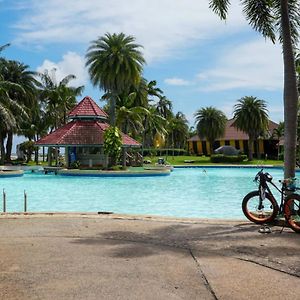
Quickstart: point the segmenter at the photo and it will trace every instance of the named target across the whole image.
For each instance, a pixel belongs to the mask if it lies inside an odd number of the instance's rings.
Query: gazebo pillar
[[[67,145],[65,148],[65,162],[67,169],[69,166],[69,148]]]
[[[48,147],[48,166],[51,166],[52,158],[52,152],[51,154],[52,150],[52,147]]]

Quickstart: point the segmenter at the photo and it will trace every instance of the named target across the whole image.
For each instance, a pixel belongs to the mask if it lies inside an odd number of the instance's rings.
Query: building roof
[[[72,109],[68,115],[70,119],[80,118],[107,119],[108,117],[107,113],[100,108],[91,97],[86,96]]]
[[[249,139],[248,134],[235,128],[233,125],[234,119],[230,119],[229,121],[228,119],[225,128],[225,133],[223,137],[216,139],[217,141],[224,140],[247,140]],[[267,136],[269,137],[271,136],[274,130],[274,129],[278,127],[278,124],[270,120],[269,121]],[[187,140],[190,141],[195,141],[206,140],[204,139],[199,139],[201,138],[197,135],[194,136]]]
[[[102,123],[96,120],[75,120],[70,122],[58,129],[42,138],[38,141],[36,143],[37,146],[92,146],[92,145],[96,146],[103,145],[104,139],[104,131],[110,126],[106,123]],[[141,145],[139,143],[127,135],[122,133],[122,140],[123,146],[139,147]]]

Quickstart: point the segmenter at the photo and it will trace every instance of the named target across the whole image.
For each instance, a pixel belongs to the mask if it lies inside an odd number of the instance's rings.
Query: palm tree
[[[130,133],[134,136],[140,131],[144,129],[142,124],[143,116],[149,113],[147,109],[141,106],[134,106],[136,95],[136,93],[131,93],[126,97],[118,97],[116,104],[116,124],[125,134]]]
[[[160,96],[159,99],[159,100],[156,105],[156,109],[158,113],[166,119],[172,115],[172,102],[164,96]]]
[[[223,136],[225,131],[225,127],[227,118],[223,112],[215,108],[210,106],[205,108],[199,109],[194,115],[196,119],[197,133],[200,138],[206,138],[210,145],[210,153],[213,154],[213,144],[216,139]]]
[[[97,86],[105,92],[109,92],[111,96],[110,115],[110,121],[111,125],[115,126],[115,109],[117,96],[127,91],[131,86],[140,84],[141,74],[145,61],[142,54],[139,49],[141,46],[134,43],[135,38],[131,36],[127,36],[123,33],[117,34],[106,33],[104,36],[92,41],[90,46],[86,55],[87,60],[86,65],[88,67],[93,86]]]
[[[149,106],[147,109],[147,113],[146,113],[143,126],[144,126],[143,143],[143,148],[152,146],[153,145],[154,135],[157,134],[162,135],[160,136],[165,136],[167,133],[166,126],[167,128],[167,121],[165,118],[158,114],[156,108],[153,106]]]
[[[17,84],[17,89],[11,87],[8,92],[10,98],[21,106],[27,112],[28,116],[34,104],[36,91],[36,84],[37,82],[35,78],[36,73],[29,70],[29,66],[23,64],[17,61],[11,60],[2,60],[1,67],[1,73],[6,81]],[[6,161],[10,161],[13,141],[13,135],[19,131],[23,124],[28,118],[24,118],[25,114],[18,114],[17,111],[13,111],[15,117],[17,122],[16,126],[12,127],[7,131],[6,154]],[[22,90],[18,87],[22,85]],[[20,111],[19,108],[16,110]]]
[[[152,100],[152,96],[153,97],[160,99],[163,95],[163,91],[160,88],[156,87],[157,83],[156,80],[151,80],[153,81],[149,81],[147,85],[148,96],[150,96],[151,98],[151,99],[148,100],[151,101],[152,101]]]
[[[22,91],[24,92],[23,88],[20,85],[4,80],[0,73],[0,163],[3,164],[5,157],[5,152],[4,141],[7,135],[7,132],[12,130],[17,127],[18,122],[17,121],[16,115],[20,115],[27,116],[27,115],[22,106],[15,101],[10,98],[9,93],[11,89]]]
[[[179,148],[183,149],[185,147],[186,141],[188,137],[188,131],[189,129],[188,122],[185,116],[182,112],[177,112],[176,115],[171,118],[168,119],[168,134],[171,138],[171,144],[173,148]]]
[[[268,126],[268,112],[266,106],[266,102],[255,97],[251,96],[247,96],[238,100],[238,103],[234,107],[234,119],[233,126],[242,131],[248,134],[249,138],[249,152],[248,157],[249,161],[253,160],[253,149],[254,141],[267,130]]]
[[[276,0],[272,1],[258,0],[244,0],[240,2],[244,5],[244,12],[249,23],[253,28],[259,32],[266,38],[270,38],[274,44],[276,40],[276,31],[279,31],[279,39],[282,44],[283,51],[284,73],[284,115],[285,131],[284,154],[284,178],[295,177],[296,147],[297,110],[298,100],[298,95],[295,68],[295,63],[293,50],[298,42],[298,31],[300,24],[300,5],[299,0]],[[230,2],[229,0],[210,0],[209,3],[213,11],[219,15],[221,19],[226,19]]]
[[[278,127],[274,129],[272,134],[271,138],[274,139],[278,140],[278,149],[277,158],[279,161],[280,153],[280,140],[284,135],[284,124],[283,122],[279,122]]]
[[[50,73],[46,70],[42,73],[38,73],[41,79],[41,83],[39,85],[40,92],[40,96],[41,100],[45,103],[45,107],[46,117],[48,121],[50,129],[50,132],[62,125],[66,123],[66,118],[67,112],[71,110],[76,104],[76,97],[81,95],[84,88],[84,86],[74,87],[69,86],[70,81],[76,79],[76,76],[71,74],[66,76],[57,84],[55,73],[55,68]]]

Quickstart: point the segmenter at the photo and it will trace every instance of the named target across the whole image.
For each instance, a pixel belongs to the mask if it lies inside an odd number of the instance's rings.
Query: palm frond
[[[249,23],[255,30],[259,32],[266,38],[270,38],[273,43],[275,43],[276,37],[276,17],[273,13],[274,1],[272,0],[243,0],[242,3],[244,5],[243,12],[246,18]]]
[[[223,20],[227,19],[228,9],[230,5],[230,1],[228,0],[211,0],[209,3],[209,7]]]

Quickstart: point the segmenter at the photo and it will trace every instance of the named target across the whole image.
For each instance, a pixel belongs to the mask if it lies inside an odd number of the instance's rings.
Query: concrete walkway
[[[281,227],[273,227],[270,234],[258,234],[258,226],[245,222],[214,221],[141,217],[130,216],[70,215],[0,215],[0,299],[231,299],[300,299],[300,236],[286,228],[281,234]]]

